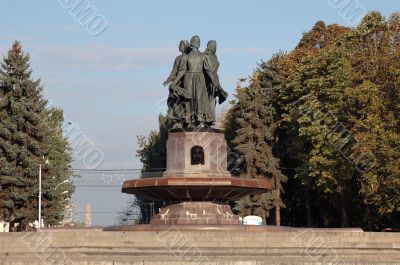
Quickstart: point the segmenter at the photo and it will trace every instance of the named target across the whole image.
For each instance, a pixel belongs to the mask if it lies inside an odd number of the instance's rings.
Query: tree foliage
[[[53,107],[48,110],[46,122],[51,131],[49,138],[50,148],[47,156],[49,161],[49,168],[48,173],[50,177],[48,182],[45,182],[43,187],[45,191],[43,195],[45,202],[43,212],[46,224],[51,225],[56,225],[63,224],[67,218],[65,209],[70,206],[71,200],[74,190],[73,184],[69,181],[72,174],[71,167],[72,160],[71,149],[67,140],[63,137],[62,130],[64,122],[64,115],[61,109]]]
[[[249,215],[258,215],[262,217],[264,224],[270,215],[269,211],[274,205],[276,209],[276,223],[280,225],[280,209],[283,205],[280,194],[283,190],[282,183],[287,180],[279,168],[279,161],[275,156],[273,152],[273,146],[275,142],[276,120],[276,112],[272,99],[275,87],[278,77],[274,68],[274,61],[279,57],[278,55],[268,62],[263,64],[263,68],[255,72],[251,78],[249,86],[237,88],[236,103],[231,110],[226,124],[227,130],[227,138],[232,138],[229,136],[232,128],[236,128],[235,135],[231,142],[234,151],[240,158],[237,162],[235,169],[232,173],[244,178],[256,178],[269,180],[274,184],[275,188],[273,192],[267,193],[260,195],[254,195],[241,199],[237,204],[235,208],[242,216]],[[268,76],[268,78],[260,79],[263,74]],[[228,123],[234,121],[234,125]]]
[[[43,205],[49,207],[44,209],[43,216],[45,220],[49,216],[49,221],[54,224],[61,220],[62,207],[58,201],[61,197],[54,193],[54,186],[60,181],[69,178],[69,165],[71,161],[68,144],[62,137],[60,131],[62,112],[53,109],[48,111],[46,107],[47,102],[44,98],[40,81],[32,79],[29,61],[29,55],[24,53],[19,42],[15,41],[7,56],[1,64],[0,75],[0,193],[0,218],[10,222],[19,224],[18,229],[24,230],[28,228],[28,224],[38,219],[38,183],[39,165],[43,166],[42,182],[43,194]],[[45,159],[49,159],[52,164],[45,164]],[[54,118],[57,112],[58,118]],[[68,190],[72,192],[72,187]]]
[[[392,40],[398,34],[398,30],[393,32],[396,14],[387,22],[379,13],[373,12],[366,16],[356,28],[347,30],[340,34],[335,34],[332,45],[316,48],[310,43],[309,49],[313,50],[299,62],[286,68],[287,76],[281,87],[283,116],[287,126],[296,128],[305,150],[298,153],[300,167],[296,168],[295,176],[305,185],[311,185],[312,189],[330,211],[329,217],[315,221],[320,226],[360,226],[370,229],[379,229],[385,220],[397,211],[400,201],[399,181],[400,177],[399,118],[399,89],[398,85],[400,64],[398,60],[399,50],[398,42]],[[319,33],[325,36],[331,33],[327,30]],[[337,213],[338,218],[332,218],[332,213]],[[292,102],[299,100],[297,104],[289,103],[289,97]],[[318,219],[318,215],[314,214],[314,218]],[[288,62],[293,58],[287,57]]]
[[[166,167],[166,143],[168,136],[168,131],[171,127],[168,117],[161,115],[159,117],[159,131],[151,131],[148,137],[140,135],[137,137],[139,146],[136,153],[143,165],[143,171],[163,171]]]
[[[146,177],[148,175],[152,176],[152,173],[156,173],[158,178],[166,168],[166,144],[169,130],[172,126],[167,116],[160,114],[159,117],[159,131],[151,131],[148,137],[142,136],[138,136],[138,142],[139,146],[137,150],[137,157],[139,157],[143,165],[142,170],[142,177]],[[126,219],[132,219],[133,214],[131,216],[132,209],[139,208],[140,210],[140,223],[149,223],[152,214],[155,214],[160,207],[165,203],[161,201],[152,201],[140,196],[136,196],[135,200],[129,203],[127,208],[122,212],[127,216],[131,217]]]
[[[286,205],[282,212],[282,224],[292,226],[337,227],[355,226],[370,230],[379,230],[386,226],[398,226],[400,215],[400,14],[396,13],[387,19],[377,12],[371,12],[353,29],[334,24],[330,26],[319,20],[310,31],[305,33],[295,48],[289,52],[279,52],[266,61],[262,61],[251,76],[249,84],[243,87],[238,85],[236,98],[225,118],[224,129],[230,150],[229,169],[234,176],[270,179],[275,185],[275,192],[261,196],[248,197],[236,203],[236,209],[244,215],[255,214],[268,218],[271,207],[279,208]],[[164,134],[152,132],[149,138],[139,138],[140,147],[138,153],[142,160],[145,169],[165,167],[165,152],[166,130]]]
[[[380,13],[372,12],[366,16],[356,28],[349,28],[317,22],[311,30],[305,34],[293,51],[280,55],[279,60],[273,59],[275,65],[274,70],[279,78],[274,91],[263,91],[270,94],[277,118],[276,151],[283,173],[290,178],[284,186],[286,192],[284,198],[287,207],[283,212],[283,223],[294,226],[318,226],[322,227],[345,226],[358,226],[371,230],[378,230],[385,226],[396,225],[395,217],[399,217],[400,203],[400,23],[400,15],[395,13],[387,21]],[[253,76],[257,76],[262,84],[271,80],[270,72],[262,62]],[[239,126],[233,134],[242,135],[247,130],[245,126]],[[227,128],[237,128],[236,118],[231,117]],[[253,155],[255,148],[242,153],[243,158]],[[251,117],[257,117],[261,112],[253,108]],[[233,116],[237,117],[235,110],[241,104],[238,100],[233,109]],[[265,109],[269,109],[271,104],[265,104]],[[262,98],[254,99],[254,104]]]

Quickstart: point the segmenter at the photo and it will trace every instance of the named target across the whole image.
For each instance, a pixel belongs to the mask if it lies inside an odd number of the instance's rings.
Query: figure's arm
[[[206,71],[207,76],[211,79],[211,81],[214,86],[218,86],[220,85],[219,80],[218,74],[214,72],[207,70]]]
[[[188,56],[184,56],[181,60],[179,64],[178,71],[176,77],[172,82],[175,84],[176,84],[183,78],[186,73],[188,68],[187,69]]]
[[[205,56],[204,67],[205,72],[210,79],[212,83],[215,87],[220,85],[219,80],[218,73],[217,75],[218,64],[219,64],[217,60],[215,60],[209,56]]]
[[[165,86],[167,85],[175,79],[177,75],[178,71],[178,56],[175,60],[172,71],[171,72],[168,78],[163,84]]]
[[[211,92],[214,96],[219,98],[218,102],[221,104],[227,99],[228,95],[228,93],[224,90],[220,84],[219,77],[217,72],[219,67],[219,63],[217,57],[207,56],[206,55],[204,66],[205,72],[206,74],[210,79],[212,83],[212,92]]]

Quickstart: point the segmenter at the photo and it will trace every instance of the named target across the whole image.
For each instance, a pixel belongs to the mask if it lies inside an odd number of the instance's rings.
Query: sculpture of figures
[[[206,73],[205,75],[206,79],[206,85],[209,97],[209,105],[212,113],[214,114],[213,121],[215,121],[215,115],[216,97],[220,98],[219,99],[219,104],[221,104],[227,99],[228,95],[226,91],[224,91],[220,84],[219,79],[218,73],[219,63],[217,56],[216,57],[217,44],[215,40],[208,41],[207,47],[204,53],[205,58],[205,62],[204,69]]]
[[[179,44],[179,50],[182,54],[176,57],[173,67],[173,68],[168,78],[163,84],[165,86],[169,84],[176,79],[178,72],[179,66],[182,60],[182,58],[186,56],[190,51],[190,43],[186,40],[181,40]]]
[[[173,124],[173,127],[176,128],[182,127],[191,122],[191,114],[189,109],[190,105],[190,96],[187,92],[183,87],[183,82],[181,81],[175,83],[174,81],[177,77],[179,70],[183,68],[183,66],[186,62],[187,55],[190,51],[190,45],[188,41],[182,40],[179,45],[179,50],[182,54],[178,56],[175,60],[172,70],[168,79],[162,84],[165,86],[170,84],[169,90],[169,94],[167,102],[168,108],[168,113],[167,115]]]
[[[192,127],[203,127],[212,126],[215,122],[215,113],[216,97],[219,97],[219,104],[225,101],[228,95],[222,88],[219,82],[218,72],[219,63],[216,54],[216,41],[210,41],[205,52],[203,53],[199,51],[200,45],[200,37],[194,36],[190,41],[191,50],[188,54],[184,52],[180,44],[180,50],[182,53],[175,61],[174,66],[169,78],[164,82],[164,86],[170,84],[170,97],[174,96],[178,96],[178,101],[168,104],[169,108],[168,115],[174,124],[173,128]]]

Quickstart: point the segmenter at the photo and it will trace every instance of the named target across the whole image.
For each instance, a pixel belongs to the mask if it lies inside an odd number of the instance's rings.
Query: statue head
[[[210,40],[207,45],[207,47],[206,51],[207,51],[213,54],[216,54],[217,48],[217,42],[214,40]]]
[[[190,47],[190,43],[186,40],[181,40],[179,44],[179,50],[180,52],[184,52],[186,53]]]
[[[198,49],[200,46],[200,40],[199,36],[195,35],[197,36],[193,36],[190,41],[191,46],[194,48]]]

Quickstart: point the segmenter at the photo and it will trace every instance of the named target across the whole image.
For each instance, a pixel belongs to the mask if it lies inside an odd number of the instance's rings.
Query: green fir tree
[[[260,195],[254,195],[243,199],[238,204],[236,208],[242,215],[248,215],[253,214],[262,217],[265,223],[269,215],[269,211],[274,205],[276,209],[276,223],[280,226],[280,207],[284,206],[281,199],[280,194],[283,189],[281,183],[286,180],[279,168],[279,161],[273,154],[274,135],[276,126],[275,121],[275,110],[272,104],[272,99],[273,87],[266,88],[261,86],[260,72],[256,71],[251,78],[250,85],[244,88],[238,88],[237,93],[237,101],[235,113],[237,113],[237,121],[239,128],[233,141],[234,147],[240,157],[238,166],[242,171],[240,176],[246,178],[254,178],[267,179],[273,182],[275,188],[273,192]]]
[[[59,183],[68,179],[70,174],[70,166],[71,160],[68,143],[62,137],[61,129],[62,111],[53,109],[49,111],[45,108],[48,102],[44,99],[40,80],[34,80],[31,76],[32,71],[29,62],[29,55],[24,53],[19,42],[15,41],[7,56],[1,64],[0,75],[0,213],[0,219],[11,223],[11,228],[17,223],[16,230],[29,230],[29,224],[38,219],[38,178],[40,164],[42,168],[42,205],[43,211],[42,216],[45,222],[48,218],[48,224],[59,224],[63,218],[64,206],[66,202],[61,199],[71,197],[73,190],[71,185],[66,186],[70,194],[64,197],[57,193],[55,188]],[[47,159],[51,163],[44,163]]]

